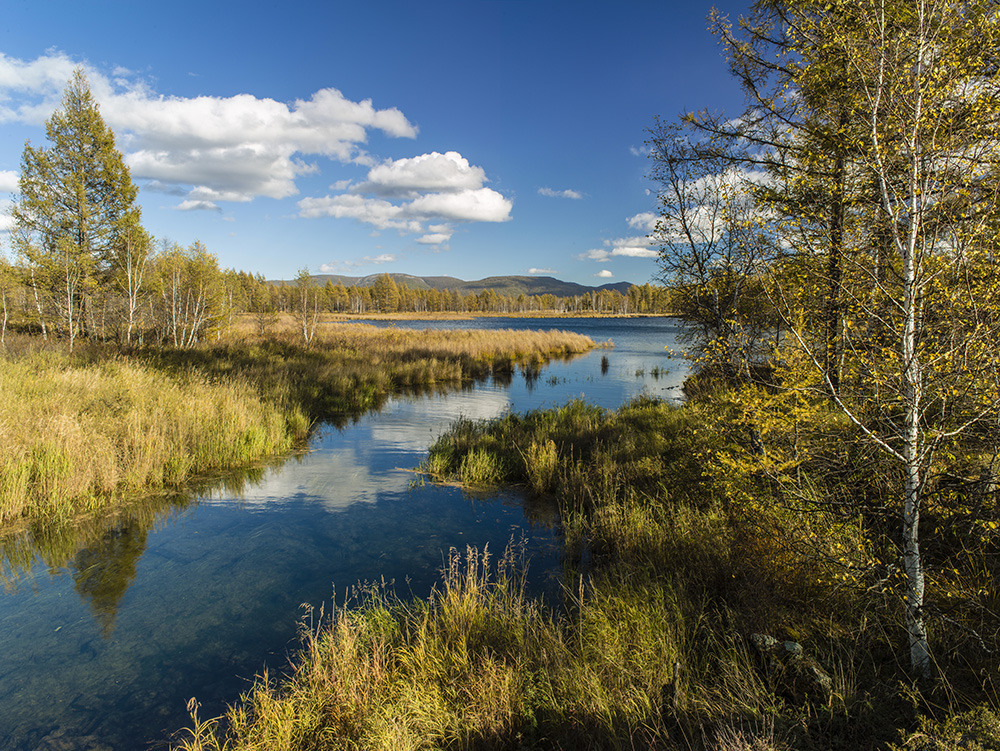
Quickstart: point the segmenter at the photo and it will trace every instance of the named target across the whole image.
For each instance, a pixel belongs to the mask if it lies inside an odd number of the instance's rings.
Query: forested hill
[[[594,287],[563,281],[547,276],[495,276],[473,281],[468,281],[446,276],[421,277],[399,273],[387,275],[398,285],[417,290],[453,290],[465,295],[471,293],[475,294],[492,288],[496,293],[509,296],[550,294],[559,297],[572,297],[602,290],[614,290],[626,296],[633,284],[629,282],[618,282]],[[327,281],[346,286],[371,287],[383,273],[361,277],[323,274],[311,276],[318,285],[325,285]]]

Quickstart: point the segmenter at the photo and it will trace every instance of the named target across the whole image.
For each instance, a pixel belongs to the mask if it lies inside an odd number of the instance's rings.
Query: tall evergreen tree
[[[121,247],[132,228],[139,224],[140,210],[135,202],[137,191],[121,153],[116,148],[114,134],[103,120],[82,68],[76,70],[64,93],[61,107],[46,121],[46,133],[50,146],[37,148],[26,142],[22,158],[18,198],[13,210],[15,247],[31,271],[29,283],[58,312],[71,346],[81,326],[86,303],[99,283],[111,275],[116,250]]]

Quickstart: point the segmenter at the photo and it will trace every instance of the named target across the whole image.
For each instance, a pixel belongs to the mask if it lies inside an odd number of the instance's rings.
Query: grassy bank
[[[256,397],[248,383],[237,378],[216,382],[195,370],[169,375],[143,363],[116,357],[89,362],[49,350],[21,359],[0,359],[0,386],[6,398],[0,403],[0,441],[5,449],[0,459],[0,525],[27,516],[64,518],[147,488],[178,484],[194,473],[241,466],[267,455],[288,450],[294,441],[304,438],[310,421],[300,410],[285,411]]]
[[[0,385],[6,397],[0,405],[0,441],[6,449],[0,459],[0,526],[28,518],[64,519],[151,488],[177,485],[200,473],[242,466],[285,451],[305,438],[313,422],[324,419],[345,420],[382,403],[390,393],[449,386],[492,373],[510,373],[520,365],[534,366],[553,356],[568,356],[594,346],[588,338],[557,332],[426,332],[383,330],[361,325],[332,326],[306,347],[289,331],[265,338],[242,336],[190,349],[150,348],[127,356],[104,344],[79,347],[73,356],[29,338],[12,340],[0,361]]]
[[[906,675],[899,600],[875,594],[870,582],[844,578],[845,565],[860,563],[868,553],[864,536],[833,509],[790,504],[765,476],[740,472],[741,431],[718,418],[726,413],[726,395],[717,394],[680,409],[642,398],[613,413],[575,402],[562,408],[457,425],[432,448],[424,469],[438,478],[476,485],[517,483],[559,501],[567,549],[563,602],[552,607],[525,595],[514,559],[492,569],[478,552],[452,553],[437,595],[425,601],[401,601],[371,590],[348,608],[339,607],[325,626],[305,631],[304,648],[290,676],[277,682],[264,676],[223,721],[199,721],[180,749],[475,748],[634,748],[752,750],[1000,748],[996,687],[997,622],[985,628],[989,602],[953,587],[933,588],[929,605],[941,607],[948,597],[965,597],[968,608],[952,608],[935,624],[937,675],[933,685],[918,686]],[[968,565],[995,569],[996,559],[979,556]]]

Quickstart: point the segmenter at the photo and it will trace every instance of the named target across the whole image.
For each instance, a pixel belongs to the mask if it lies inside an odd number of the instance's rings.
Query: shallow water
[[[296,644],[296,630],[305,604],[318,608],[360,581],[391,581],[397,594],[427,595],[450,547],[486,546],[499,555],[512,538],[522,539],[530,558],[530,585],[540,592],[555,587],[561,568],[559,532],[552,509],[525,506],[518,493],[502,492],[478,499],[453,488],[421,483],[411,470],[422,460],[430,443],[458,417],[488,418],[502,413],[558,405],[577,397],[612,408],[643,392],[677,398],[686,365],[665,355],[664,346],[675,347],[679,325],[669,318],[641,319],[481,319],[473,321],[379,323],[416,328],[550,328],[573,330],[616,345],[501,382],[491,381],[441,395],[391,398],[381,409],[344,428],[322,427],[310,442],[310,452],[190,491],[138,502],[126,515],[94,522],[71,538],[35,538],[29,533],[1,541],[6,585],[0,606],[0,749],[138,749],[162,744],[188,721],[186,702],[197,696],[202,718],[219,714],[246,689],[264,664],[280,671]]]

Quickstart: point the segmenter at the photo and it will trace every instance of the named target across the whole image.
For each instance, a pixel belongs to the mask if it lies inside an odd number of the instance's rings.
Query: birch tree
[[[852,3],[835,3],[837,13],[816,14],[791,32],[794,42],[803,48],[822,38],[824,46],[803,67],[803,84],[811,68],[834,58],[851,84],[850,119],[860,147],[851,151],[849,169],[858,176],[855,206],[867,221],[855,223],[847,241],[857,251],[843,258],[844,267],[836,281],[842,316],[843,379],[828,368],[827,352],[784,297],[792,337],[814,367],[823,389],[866,439],[897,465],[902,481],[896,510],[903,584],[902,597],[912,670],[919,675],[929,676],[932,661],[925,611],[925,567],[921,551],[920,516],[926,492],[965,436],[997,413],[1000,325],[996,309],[1000,285],[995,260],[998,238],[994,215],[998,196],[998,133],[1000,109],[995,50],[1000,46],[995,4],[988,2],[858,0]]]

